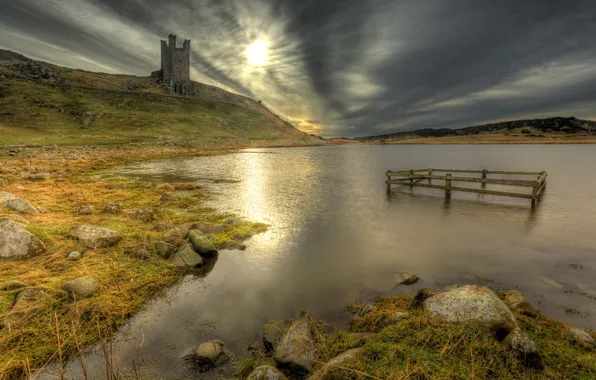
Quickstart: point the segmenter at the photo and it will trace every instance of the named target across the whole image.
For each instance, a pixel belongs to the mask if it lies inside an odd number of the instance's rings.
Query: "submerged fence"
[[[387,191],[391,191],[391,185],[395,184],[404,186],[443,189],[445,192],[445,197],[449,200],[452,191],[458,191],[492,195],[514,197],[530,199],[533,204],[540,199],[546,187],[547,172],[509,171],[479,170],[443,169],[427,168],[429,169],[418,169],[403,171],[386,171],[386,177]],[[492,184],[525,187],[532,187],[532,194],[495,190],[490,190],[485,188],[487,184]],[[535,176],[535,180],[515,179],[488,178],[488,175],[527,176]],[[453,186],[452,182],[463,182],[480,183],[482,188],[476,188]],[[432,180],[445,180],[444,184],[433,184]],[[438,175],[433,173],[446,173],[443,175]],[[423,180],[427,180],[427,183],[422,183]],[[477,176],[465,176],[469,174]],[[456,172],[458,175],[451,174]]]

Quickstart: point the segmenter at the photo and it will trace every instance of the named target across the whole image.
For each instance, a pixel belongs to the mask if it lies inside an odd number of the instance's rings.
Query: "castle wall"
[[[164,80],[183,81],[190,81],[190,75],[189,71],[190,61],[190,40],[185,40],[182,48],[176,47],[176,36],[169,35],[169,44],[162,40],[161,43],[162,69],[162,75]]]

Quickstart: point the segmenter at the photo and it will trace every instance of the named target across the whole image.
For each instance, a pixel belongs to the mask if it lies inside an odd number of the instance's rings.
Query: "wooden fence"
[[[430,168],[428,169],[419,169],[403,171],[386,171],[386,177],[387,191],[391,191],[391,185],[395,184],[404,186],[429,188],[445,190],[445,197],[449,200],[452,191],[458,191],[503,196],[516,197],[530,199],[533,205],[542,195],[546,187],[547,172],[511,171],[475,170],[447,169],[438,169]],[[528,187],[532,187],[532,193],[523,193],[504,191],[490,190],[485,188],[487,184],[493,184],[513,186]],[[537,179],[532,180],[524,179],[511,179],[489,178],[488,175],[525,176],[533,176]],[[453,186],[451,182],[463,182],[480,183],[482,188],[476,188]],[[444,180],[445,184],[433,184],[432,180]],[[466,176],[463,174],[471,174],[477,176]],[[443,175],[438,175],[433,173],[446,173]],[[427,179],[427,183],[420,182]],[[451,173],[459,173],[455,176]]]

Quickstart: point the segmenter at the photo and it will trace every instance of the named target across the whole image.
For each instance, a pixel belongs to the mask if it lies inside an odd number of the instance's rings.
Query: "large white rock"
[[[106,228],[96,227],[88,225],[81,225],[76,227],[70,232],[68,236],[77,240],[86,247],[91,248],[103,248],[110,247],[118,243],[121,239],[121,234]]]
[[[517,322],[513,314],[494,292],[485,287],[477,285],[467,285],[455,288],[447,292],[438,294],[429,298],[425,302],[425,309],[429,316],[429,320],[434,323],[446,322],[453,323],[458,323],[476,321],[484,324],[490,328],[502,332],[509,332],[517,327]]]
[[[14,260],[25,259],[39,255],[45,252],[46,248],[43,242],[23,228],[22,226],[7,218],[2,218],[0,221],[0,259],[10,259]]]
[[[274,354],[274,359],[279,363],[293,366],[300,367],[309,372],[313,370],[316,348],[314,343],[310,325],[310,318],[307,312],[302,312],[299,318],[293,321],[287,331],[276,346]]]

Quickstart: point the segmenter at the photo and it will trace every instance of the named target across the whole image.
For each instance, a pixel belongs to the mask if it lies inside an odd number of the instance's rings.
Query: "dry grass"
[[[117,149],[79,151],[70,149],[38,150],[29,157],[9,158],[0,164],[0,176],[8,181],[10,185],[1,189],[23,197],[46,211],[42,215],[24,215],[28,222],[27,229],[44,241],[48,249],[46,254],[24,261],[0,261],[0,278],[4,280],[18,280],[30,287],[42,289],[44,296],[35,306],[17,310],[12,308],[17,291],[0,291],[0,321],[24,312],[25,320],[8,324],[0,333],[0,379],[14,379],[23,378],[52,361],[64,362],[73,355],[80,355],[83,347],[98,341],[104,341],[151,297],[157,292],[178,280],[179,272],[155,253],[154,244],[162,238],[162,233],[151,230],[156,223],[180,224],[193,222],[226,223],[230,215],[218,213],[202,204],[206,196],[196,184],[182,184],[181,200],[164,204],[159,202],[163,187],[175,190],[177,186],[169,184],[160,188],[150,183],[109,175],[109,169],[120,163],[154,159],[171,154],[173,149],[157,148],[144,150],[140,148],[125,151]],[[115,247],[103,249],[86,249],[65,235],[78,224],[88,224],[112,229],[121,233],[124,239]],[[266,229],[266,225],[236,220],[224,230],[210,236],[216,246],[221,247],[232,242],[240,242],[256,233]],[[101,292],[93,297],[72,302],[60,288],[62,283],[84,275],[93,275],[101,282]],[[132,219],[124,214],[116,215],[99,213],[106,202],[121,201],[125,211],[150,208],[156,212],[157,219],[149,223]],[[24,180],[18,173],[24,170],[52,173],[51,179],[43,181]],[[91,215],[76,215],[75,208],[82,205],[93,205],[96,211]],[[149,260],[142,261],[131,254],[140,248],[147,248],[151,253]],[[66,256],[73,250],[80,250],[83,254],[81,261],[67,261]],[[0,207],[0,218],[16,212]],[[204,153],[184,149],[183,154]],[[78,159],[69,159],[72,154],[78,155]]]

